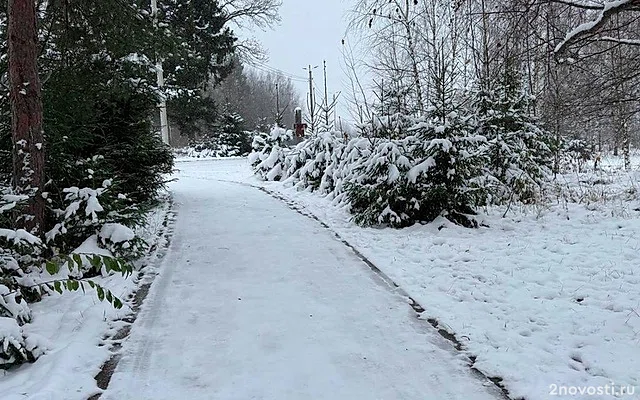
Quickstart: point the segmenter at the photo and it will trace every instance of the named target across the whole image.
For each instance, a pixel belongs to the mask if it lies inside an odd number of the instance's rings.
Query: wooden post
[[[298,108],[295,109],[294,114],[294,118],[295,120],[294,125],[295,137],[299,139],[304,138],[307,125],[302,122],[303,118],[302,117],[302,109],[298,107]]]

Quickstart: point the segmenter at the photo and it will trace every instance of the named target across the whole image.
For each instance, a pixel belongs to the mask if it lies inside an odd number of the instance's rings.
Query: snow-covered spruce
[[[544,182],[548,180],[551,165],[550,134],[541,128],[528,112],[532,97],[524,93],[516,84],[507,82],[496,86],[490,90],[479,91],[476,96],[475,110],[476,114],[476,133],[485,136],[487,141],[483,149],[489,160],[486,169],[488,186],[492,192],[491,201],[496,204],[516,200],[522,202],[535,202],[539,200]]]
[[[346,198],[355,222],[362,225],[371,225],[388,224],[395,227],[410,225],[414,222],[415,212],[419,207],[420,195],[416,190],[416,186],[407,184],[406,175],[412,166],[412,161],[407,157],[409,144],[413,138],[399,140],[376,140],[372,153],[365,159],[357,160],[357,167],[353,168],[344,185],[346,192]]]
[[[286,157],[285,168],[287,181],[293,183],[298,187],[320,192],[326,194],[332,192],[335,187],[334,173],[338,167],[344,146],[344,140],[337,132],[322,132],[301,143]]]
[[[371,158],[375,145],[375,140],[360,137],[349,140],[342,152],[336,169],[332,171],[332,178],[335,185],[334,191],[331,194],[334,199],[334,204],[348,204],[346,188],[350,182],[358,183],[362,181],[363,177],[361,171],[365,168],[364,164]]]
[[[232,113],[228,113],[221,116],[219,121],[214,126],[213,131],[204,135],[188,147],[177,151],[178,155],[185,155],[191,158],[216,158],[239,157],[247,156],[252,150],[251,144],[254,133],[242,129],[243,119],[238,114]]]
[[[254,171],[261,179],[269,181],[279,180],[285,174],[285,164],[286,156],[290,151],[288,144],[293,138],[292,132],[276,126],[268,133],[260,133],[255,136],[252,145],[253,152],[249,155],[249,161]]]
[[[449,112],[442,122],[439,117],[432,120],[426,118],[411,129],[417,139],[411,153],[415,163],[407,175],[408,183],[417,185],[420,196],[414,220],[430,222],[440,216],[444,216],[451,221],[464,226],[471,227],[478,225],[471,216],[475,213],[475,208],[486,203],[486,191],[481,183],[484,179],[482,168],[485,160],[481,147],[486,138],[472,133],[471,117],[463,116],[455,112]]]
[[[430,222],[441,215],[463,226],[476,226],[471,216],[476,206],[483,204],[485,193],[477,182],[482,178],[480,166],[482,162],[480,147],[483,137],[472,135],[469,120],[451,112],[442,124],[436,119],[425,117],[408,130],[412,134],[401,140],[381,140],[370,155],[357,170],[360,174],[347,183],[347,196],[355,221],[364,225],[387,224],[396,227],[408,226],[418,222]]]

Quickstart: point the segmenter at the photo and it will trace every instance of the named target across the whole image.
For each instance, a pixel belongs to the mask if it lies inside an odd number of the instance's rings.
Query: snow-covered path
[[[206,179],[190,178],[187,170],[173,187],[178,217],[172,245],[123,351],[123,357],[102,399],[114,400],[211,399],[335,400],[374,399],[396,400],[495,399],[501,397],[498,390],[473,374],[447,342],[425,322],[418,320],[405,299],[395,292],[348,249],[317,223],[289,209],[286,205],[252,187],[214,180],[229,178],[215,172],[215,163],[206,163],[213,168]],[[184,165],[184,170],[202,167]]]

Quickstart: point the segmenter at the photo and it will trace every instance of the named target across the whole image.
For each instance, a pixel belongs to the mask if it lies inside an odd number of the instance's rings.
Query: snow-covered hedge
[[[249,157],[249,161],[257,175],[262,179],[271,181],[275,180],[279,180],[284,176],[286,171],[285,164],[286,157],[290,151],[288,144],[293,138],[292,131],[277,127],[275,127],[268,133],[258,133],[254,138],[252,144],[253,151]]]
[[[31,321],[32,315],[28,303],[40,300],[42,296],[54,291],[61,292],[65,290],[95,290],[100,300],[105,299],[117,307],[123,304],[115,296],[89,279],[99,275],[107,275],[114,271],[126,275],[130,273],[130,268],[119,256],[133,257],[141,253],[144,244],[127,224],[136,223],[141,213],[126,197],[115,192],[111,181],[106,180],[98,189],[74,187],[63,189],[66,208],[52,212],[58,222],[40,238],[20,229],[0,228],[0,369],[25,362],[35,361],[44,351],[35,339],[24,335],[22,327]],[[0,191],[0,218],[9,221],[8,214],[20,209],[28,197],[15,195],[8,187]],[[70,243],[82,243],[74,250],[66,250]]]
[[[331,132],[324,132],[316,135],[308,140],[302,142],[292,151],[288,154],[285,160],[285,176],[300,187],[314,190],[318,190],[322,193],[330,193],[335,190],[335,179],[334,174],[338,169],[343,150],[345,147],[344,140],[339,134],[335,134]]]
[[[251,148],[250,144],[255,133],[253,132],[245,131],[238,134],[222,134],[211,139],[206,140],[199,143],[195,143],[187,147],[175,150],[174,153],[178,156],[193,158],[218,158],[245,157],[251,152]]]
[[[549,172],[550,149],[545,143],[546,133],[532,121],[517,113],[514,105],[507,102],[507,109],[502,111],[496,104],[485,100],[486,107],[484,115],[478,113],[465,116],[452,111],[444,117],[435,113],[419,118],[394,116],[377,119],[377,123],[364,124],[359,128],[365,136],[346,141],[340,133],[324,132],[315,134],[292,149],[285,144],[290,140],[290,132],[276,128],[269,133],[256,135],[250,161],[256,174],[264,180],[284,182],[301,190],[317,191],[348,207],[357,223],[364,225],[387,225],[395,227],[409,226],[417,222],[429,222],[439,217],[445,217],[456,223],[469,227],[477,225],[473,217],[477,208],[491,202],[500,203],[506,201],[535,201]]]
[[[430,221],[443,214],[467,226],[473,223],[463,217],[472,213],[476,203],[466,185],[479,170],[471,168],[473,158],[470,152],[462,152],[460,145],[473,146],[481,140],[466,139],[465,132],[449,132],[447,126],[437,126],[423,119],[413,127],[413,135],[404,139],[358,138],[345,142],[341,135],[329,132],[320,133],[290,149],[282,146],[282,142],[275,143],[277,138],[283,138],[282,132],[275,130],[269,135],[258,136],[255,141],[257,150],[250,158],[257,174],[266,180],[283,180],[299,188],[327,194],[349,206],[356,222],[365,225],[387,224],[396,227],[407,226],[420,221]]]

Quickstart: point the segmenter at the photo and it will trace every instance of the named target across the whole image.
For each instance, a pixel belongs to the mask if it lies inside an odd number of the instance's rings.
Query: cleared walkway
[[[178,215],[173,243],[123,351],[124,355],[103,398],[110,400],[166,400],[233,399],[306,400],[443,399],[478,400],[498,398],[497,390],[471,373],[448,343],[425,323],[418,320],[404,298],[396,294],[347,248],[316,223],[294,212],[278,201],[255,189],[237,184],[190,178],[188,168],[197,168],[200,173],[205,164],[180,165],[184,176],[173,185]],[[207,174],[209,179],[226,179],[225,164],[213,162]]]

